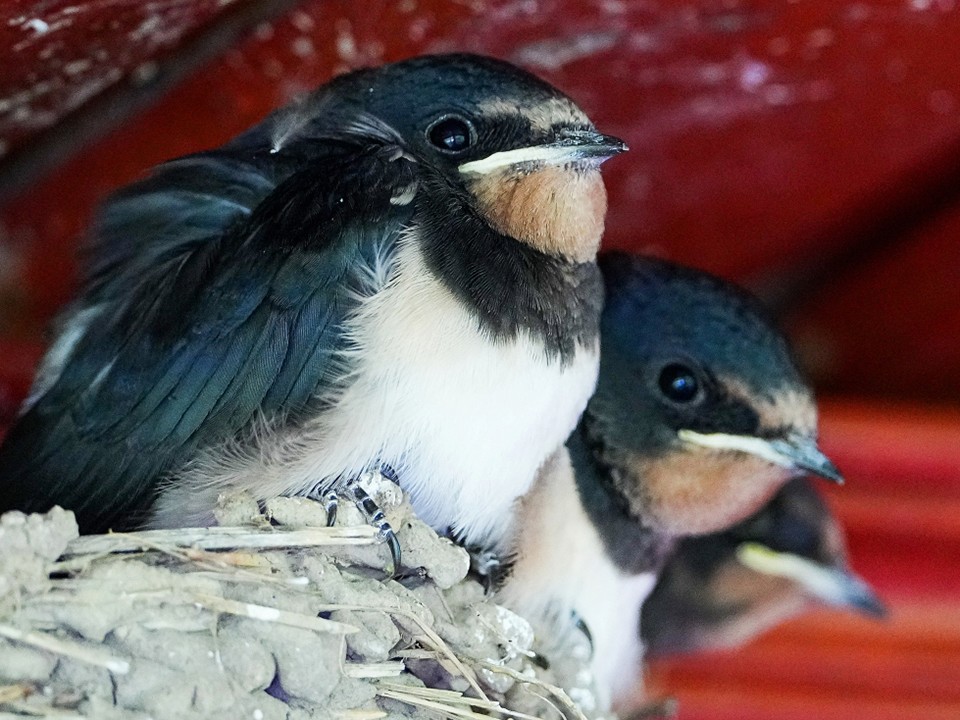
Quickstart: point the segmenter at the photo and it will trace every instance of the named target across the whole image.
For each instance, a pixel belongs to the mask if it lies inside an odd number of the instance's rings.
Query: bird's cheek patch
[[[499,231],[549,254],[562,256],[576,262],[593,261],[603,232],[607,206],[606,190],[598,167],[577,168],[546,164],[530,172],[517,174],[516,169],[506,168],[502,171],[483,175],[472,180],[469,185],[480,209],[490,224]]]
[[[790,470],[756,457],[741,453],[696,448],[677,451],[649,462],[639,471],[646,480],[644,498],[648,511],[658,528],[675,535],[699,535],[726,529],[752,514],[765,504],[790,477]]]

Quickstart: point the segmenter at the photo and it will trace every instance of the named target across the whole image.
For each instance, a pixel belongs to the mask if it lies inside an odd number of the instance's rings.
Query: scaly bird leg
[[[336,490],[329,490],[323,494],[321,498],[318,498],[324,505],[327,517],[327,526],[330,527],[334,526],[336,522],[339,500],[338,494]]]
[[[307,496],[325,505],[327,525],[332,527],[336,522],[340,497],[342,495],[350,498],[364,517],[366,522],[377,529],[379,539],[388,545],[391,557],[390,577],[395,577],[401,562],[401,549],[395,533],[382,510],[375,501],[361,486],[359,476],[327,490],[316,489]],[[399,484],[397,475],[390,466],[384,465],[379,472],[383,477],[395,483]]]
[[[388,573],[391,577],[395,576],[401,566],[401,549],[395,533],[382,510],[373,499],[362,487],[357,477],[347,482],[343,489],[344,494],[349,494],[356,506],[364,516],[367,522],[377,529],[379,539],[387,544],[391,555],[391,566]]]

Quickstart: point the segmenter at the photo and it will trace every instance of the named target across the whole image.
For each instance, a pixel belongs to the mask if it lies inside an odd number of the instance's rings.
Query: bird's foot
[[[339,503],[339,497],[336,490],[329,490],[322,495],[318,500],[322,502],[325,506],[327,527],[333,527],[336,522]]]
[[[481,579],[487,594],[491,594],[501,587],[504,581],[509,574],[513,563],[504,560],[500,554],[492,550],[475,548],[467,548],[470,558],[470,570]]]
[[[336,487],[313,495],[313,497],[324,505],[326,512],[327,526],[333,526],[336,521],[341,496],[346,496],[353,502],[367,523],[376,528],[378,539],[387,544],[392,560],[387,572],[390,577],[396,577],[401,565],[401,551],[398,539],[384,512],[361,484],[366,476],[359,476],[340,484]],[[380,471],[381,476],[395,483],[399,483],[396,474],[390,467],[385,465]]]
[[[378,540],[387,544],[391,557],[391,565],[388,569],[389,577],[395,577],[400,567],[401,561],[401,550],[399,542],[393,529],[383,511],[361,485],[358,478],[347,483],[344,489],[352,498],[354,502],[368,523],[377,529]]]

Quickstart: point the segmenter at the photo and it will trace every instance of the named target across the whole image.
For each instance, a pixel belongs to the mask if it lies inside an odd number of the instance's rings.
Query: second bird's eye
[[[468,148],[472,143],[472,129],[469,123],[462,118],[455,116],[447,116],[434,123],[427,131],[427,136],[431,144],[443,151],[454,153],[460,152]]]
[[[689,368],[679,363],[671,363],[661,370],[658,380],[660,391],[670,400],[677,403],[688,403],[697,398],[700,387],[696,374]]]

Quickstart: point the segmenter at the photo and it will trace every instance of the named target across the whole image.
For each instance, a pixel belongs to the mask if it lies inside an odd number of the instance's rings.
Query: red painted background
[[[892,620],[881,625],[834,615],[798,620],[737,655],[663,663],[653,668],[653,686],[680,697],[682,718],[960,718],[960,271],[960,13],[952,0],[776,1],[483,0],[311,1],[280,13],[290,0],[215,2],[197,0],[4,2],[0,11],[0,416],[12,412],[30,380],[47,319],[70,294],[76,245],[97,201],[159,160],[221,143],[274,108],[342,71],[423,52],[469,50],[505,57],[541,74],[581,102],[602,130],[625,137],[633,151],[607,165],[611,208],[606,245],[662,254],[747,283],[769,301],[787,325],[824,401],[823,442],[851,480],[829,497],[848,528],[855,566],[891,600]]]

